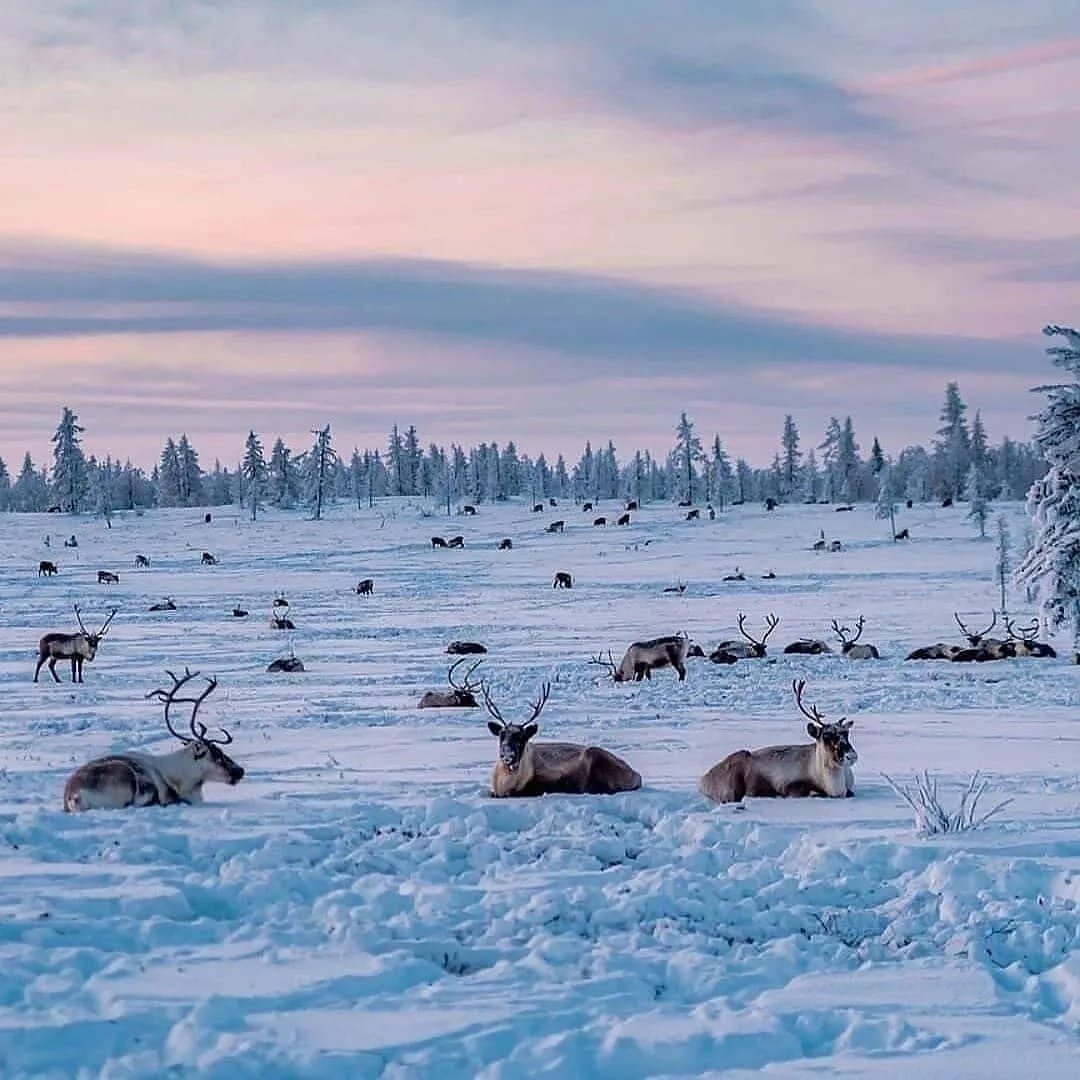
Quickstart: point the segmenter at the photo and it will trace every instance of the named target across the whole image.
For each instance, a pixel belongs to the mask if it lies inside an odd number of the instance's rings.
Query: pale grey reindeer
[[[607,668],[614,682],[640,681],[651,678],[651,672],[670,666],[677,671],[679,681],[684,681],[686,676],[686,661],[689,645],[689,636],[681,633],[633,643],[626,650],[620,663],[616,666],[610,649],[606,661],[600,653],[589,662]]]
[[[698,785],[701,793],[713,803],[741,802],[745,797],[802,797],[814,795],[835,798],[848,797],[854,795],[854,779],[852,766],[859,760],[850,739],[853,722],[843,718],[834,723],[827,722],[818,710],[803,703],[805,680],[795,680],[792,686],[798,708],[808,720],[807,731],[813,741],[809,744],[772,746],[752,751],[741,750],[729,755],[705,774]]]
[[[760,639],[755,638],[745,631],[746,616],[740,612],[737,619],[738,629],[745,641],[726,640],[719,643],[710,657],[715,663],[729,663],[739,659],[765,658],[767,649],[767,640],[780,624],[780,618],[774,614],[766,615],[766,630]]]
[[[418,704],[417,708],[473,708],[478,707],[476,692],[480,687],[480,683],[472,683],[471,677],[483,661],[479,660],[473,663],[459,683],[455,678],[455,671],[461,665],[467,662],[467,657],[462,657],[450,666],[447,677],[450,691],[429,691],[425,693]]]
[[[533,703],[531,715],[523,724],[507,723],[492,699],[486,685],[481,684],[485,706],[492,718],[488,725],[489,731],[499,739],[498,757],[492,775],[491,792],[494,797],[533,797],[549,794],[612,794],[640,789],[643,779],[628,763],[605,749],[569,743],[538,743],[532,741],[538,730],[537,720],[549,697],[551,683],[544,683],[539,699]]]
[[[79,605],[74,605],[74,612],[80,628],[78,633],[53,632],[44,635],[39,639],[38,658],[33,681],[37,682],[41,668],[47,660],[50,672],[57,683],[61,681],[55,669],[58,660],[70,660],[72,668],[72,682],[83,683],[83,665],[85,661],[93,661],[112,620],[117,612],[115,608],[111,611],[101,628],[95,633],[88,632],[82,620]]]
[[[844,657],[850,659],[880,659],[880,653],[875,645],[863,643],[858,643],[864,627],[865,621],[864,617],[860,615],[857,621],[854,635],[852,638],[850,628],[839,624],[837,620],[833,619],[831,625],[834,633],[839,639]]]
[[[171,688],[153,690],[146,697],[164,702],[164,719],[168,731],[183,744],[180,749],[162,756],[139,752],[125,752],[96,759],[78,768],[69,778],[64,788],[63,807],[67,812],[203,802],[203,784],[212,781],[235,785],[244,777],[244,770],[220,748],[232,742],[232,736],[224,728],[220,739],[210,737],[204,724],[196,720],[198,709],[219,684],[211,677],[198,697],[179,697],[179,691],[200,674],[186,669],[182,678],[167,672],[173,684]],[[172,726],[169,714],[173,704],[190,704],[192,708],[189,724],[190,734],[183,734]]]

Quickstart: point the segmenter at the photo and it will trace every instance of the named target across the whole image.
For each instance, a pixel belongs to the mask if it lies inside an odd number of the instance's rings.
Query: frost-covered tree
[[[896,506],[899,496],[897,489],[897,474],[891,458],[883,460],[882,467],[878,474],[878,493],[875,508],[875,516],[880,519],[888,519],[891,537],[895,542],[896,538],[895,516]]]
[[[968,408],[961,398],[957,382],[947,383],[945,399],[940,417],[942,424],[937,433],[939,437],[935,444],[934,458],[937,475],[936,481],[938,497],[949,497],[955,500],[962,496],[964,481],[970,466],[970,438],[964,414]]]
[[[250,430],[246,441],[241,471],[246,487],[247,498],[252,522],[256,520],[258,511],[265,496],[269,472],[265,459],[261,441],[254,431]]]
[[[295,505],[298,492],[298,480],[296,466],[292,458],[292,453],[279,436],[273,446],[269,463],[268,490],[269,501],[274,506],[280,508],[289,508]]]
[[[0,512],[7,511],[12,508],[11,499],[11,480],[7,467],[2,458],[0,458]]]
[[[1034,525],[1034,543],[1018,570],[1019,579],[1034,584],[1044,622],[1052,628],[1072,624],[1074,661],[1080,664],[1080,333],[1073,329],[1052,325],[1044,328],[1044,335],[1064,337],[1069,344],[1046,349],[1054,362],[1072,376],[1069,382],[1034,388],[1047,394],[1047,403],[1037,415],[1036,443],[1048,462],[1049,470],[1043,479],[1036,482],[1029,493],[1028,506]]]
[[[800,487],[804,502],[816,502],[819,496],[820,478],[815,452],[813,448],[808,451],[806,460],[801,472]]]
[[[968,518],[976,524],[979,530],[980,539],[986,539],[986,523],[989,515],[987,499],[985,493],[986,482],[982,469],[973,456],[969,470],[966,485],[966,491],[969,502]]]
[[[43,470],[39,470],[35,467],[30,454],[25,453],[20,473],[12,489],[12,502],[14,509],[23,512],[38,512],[46,510],[49,504],[48,484]]]
[[[559,454],[555,465],[553,480],[556,495],[560,498],[565,498],[570,489],[570,480],[566,464],[562,454]]]
[[[873,440],[870,457],[870,464],[872,473],[875,477],[879,475],[885,464],[885,457],[878,438],[875,436]]]
[[[841,484],[841,478],[839,466],[839,455],[842,432],[839,420],[835,416],[830,418],[823,441],[817,448],[821,453],[821,458],[825,481],[825,497],[830,503],[839,496]]]
[[[799,446],[800,438],[797,426],[791,414],[786,414],[784,421],[781,443],[782,476],[780,485],[781,489],[780,494],[785,498],[791,498],[797,491],[801,459],[802,455]]]
[[[81,446],[81,436],[85,429],[79,425],[77,416],[69,407],[63,407],[60,423],[52,437],[53,447],[53,459],[52,482],[56,500],[63,510],[76,514],[86,498],[89,480],[88,466]]]
[[[861,464],[858,454],[859,447],[855,439],[852,418],[848,415],[841,430],[838,444],[836,465],[839,481],[840,497],[846,501],[851,501],[858,497],[857,482],[858,472]]]
[[[305,502],[312,512],[314,520],[321,520],[324,506],[329,499],[332,488],[333,475],[338,462],[338,456],[333,448],[330,424],[327,424],[323,429],[312,429],[315,440],[311,449],[304,455],[302,479]]]
[[[407,493],[405,445],[397,424],[394,424],[388,440],[386,461],[390,477],[390,493],[399,497]]]
[[[201,505],[204,499],[202,482],[203,476],[197,452],[191,444],[186,433],[182,433],[179,441],[176,445],[176,454],[178,465],[178,473],[180,504],[186,506],[194,506]]]
[[[404,489],[402,493],[408,495],[419,495],[422,463],[422,455],[416,426],[410,425],[404,437],[404,453],[402,465],[404,471],[403,484]]]
[[[1011,561],[1010,536],[1008,526],[1004,515],[999,515],[996,522],[996,564],[995,568],[1000,592],[1000,610],[1003,615],[1007,612],[1007,586],[1011,570]]]
[[[676,487],[681,500],[693,504],[695,500],[695,465],[704,460],[701,443],[694,431],[693,423],[688,417],[683,411],[676,428],[676,444],[673,452],[678,465]]]
[[[158,505],[165,507],[177,506],[181,504],[180,485],[180,470],[176,444],[170,435],[166,441],[159,459],[157,474]]]
[[[723,512],[726,503],[733,499],[734,475],[731,460],[717,434],[714,438],[711,450],[711,460],[709,464],[710,490],[710,498],[717,502],[719,511]]]

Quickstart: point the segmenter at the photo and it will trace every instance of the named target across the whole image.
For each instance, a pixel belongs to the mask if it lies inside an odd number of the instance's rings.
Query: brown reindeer
[[[446,540],[440,536],[433,536],[431,539],[431,544],[433,549],[441,548],[445,548],[448,546]]]
[[[593,526],[607,526],[607,518],[604,516],[598,516],[593,521]]]
[[[465,544],[465,538],[460,534],[449,539],[446,546],[449,548],[458,549],[464,548]]]
[[[550,522],[545,531],[549,533],[564,533],[565,521],[560,519],[555,521]]]
[[[498,550],[512,550],[513,546],[512,538],[507,537],[500,540],[498,546]]]
[[[594,508],[594,502],[588,501],[583,503],[582,510],[584,512],[592,512]]]
[[[997,623],[997,611],[992,613],[992,621],[984,630],[971,632],[960,618],[958,612],[954,612],[954,618],[968,642],[968,648],[958,648],[949,658],[952,662],[985,662],[1005,659],[1015,656],[1015,646],[1012,641],[993,638],[987,636]]]
[[[429,691],[425,693],[418,704],[417,708],[468,708],[479,707],[475,694],[480,687],[480,682],[472,682],[471,677],[483,661],[479,660],[473,663],[464,676],[461,682],[455,680],[455,670],[468,661],[463,657],[450,666],[447,677],[451,689],[447,691]]]
[[[53,576],[58,573],[58,569],[54,562],[47,560],[40,560],[38,570],[38,576]]]
[[[768,639],[782,621],[773,614],[766,615],[766,630],[760,639],[753,638],[745,629],[746,616],[740,613],[737,620],[739,632],[746,641],[726,640],[719,643],[710,659],[720,663],[729,663],[728,657],[739,659],[764,658],[766,654],[766,644]],[[720,658],[716,659],[718,653]]]
[[[639,509],[639,505],[637,500],[627,500],[625,507],[626,511],[635,511]]]
[[[163,600],[155,603],[148,609],[150,612],[173,611],[178,609],[172,597],[165,597]]]
[[[462,512],[464,515],[473,516],[477,515],[477,508],[473,505],[467,504],[462,507]]]
[[[471,655],[486,654],[488,651],[486,647],[479,643],[461,640],[454,640],[447,646],[446,653],[452,655]]]
[[[642,777],[625,761],[608,751],[598,747],[567,743],[537,743],[532,741],[538,731],[537,721],[550,695],[550,683],[544,683],[538,700],[532,703],[530,716],[524,724],[506,723],[485,685],[481,686],[485,706],[492,718],[488,724],[489,731],[499,739],[498,759],[492,773],[491,792],[494,797],[534,797],[549,794],[612,794],[640,789]]]
[[[854,790],[853,765],[859,760],[850,739],[853,722],[843,718],[834,723],[827,723],[816,707],[808,707],[802,702],[805,680],[795,680],[792,685],[797,706],[808,720],[807,731],[814,742],[808,744],[772,746],[753,751],[741,750],[729,755],[705,774],[698,785],[701,793],[713,803],[741,802],[745,797],[802,797],[814,795],[836,798],[853,796]]]
[[[119,584],[119,576],[115,573],[105,570],[99,570],[97,573],[97,580],[99,584]]]
[[[568,589],[572,588],[573,582],[571,573],[560,571],[554,574],[553,588],[561,588]]]
[[[685,521],[700,520],[700,509],[695,508],[688,511],[685,516]]]
[[[625,512],[617,518],[616,524],[620,526],[629,526],[631,523],[631,517],[629,512]]]
[[[173,688],[156,690],[146,696],[164,702],[166,728],[182,745],[181,749],[165,755],[130,752],[112,755],[94,760],[80,767],[69,778],[64,788],[63,807],[67,812],[161,805],[202,803],[204,783],[212,781],[236,785],[246,772],[220,748],[233,742],[229,732],[221,728],[221,738],[211,738],[205,725],[196,719],[199,708],[217,686],[217,679],[208,679],[206,689],[196,697],[178,697],[178,692],[199,673],[186,670],[181,679],[167,671],[173,682]],[[176,731],[169,718],[170,706],[179,703],[192,705],[188,734]]]
[[[373,594],[374,588],[374,581],[370,577],[361,581],[357,584],[355,592],[359,595],[369,596]]]
[[[305,671],[305,667],[302,661],[293,654],[287,657],[277,658],[268,665],[266,669],[268,673],[301,673]]]
[[[805,638],[794,641],[783,649],[784,654],[809,655],[815,655],[830,654],[832,650],[828,643],[823,640]]]
[[[147,556],[140,554],[135,554],[135,568],[150,568],[151,562]]]
[[[544,508],[544,503],[535,503],[532,507],[532,512],[535,513],[543,512]]]
[[[99,646],[118,610],[112,610],[97,633],[88,632],[81,618],[79,605],[73,605],[80,630],[76,633],[47,633],[39,641],[39,653],[33,681],[37,682],[41,668],[47,660],[50,672],[57,683],[61,681],[55,669],[57,661],[63,659],[70,660],[72,668],[72,682],[83,683],[83,665],[85,661],[93,661]]]
[[[684,633],[631,643],[617,666],[609,649],[607,661],[599,654],[588,662],[606,668],[615,682],[651,680],[651,672],[670,666],[677,671],[679,681],[684,681],[686,676],[685,662],[689,645],[689,638]]]
[[[201,565],[217,565],[219,562],[218,558],[213,554],[207,551],[203,551],[201,557]]]
[[[1037,619],[1028,626],[1024,627],[1016,627],[1010,617],[1005,617],[1006,626],[1012,640],[1015,657],[1052,658],[1057,656],[1056,651],[1048,644],[1037,641],[1039,624]]]
[[[834,633],[839,639],[844,657],[850,659],[879,659],[880,655],[876,646],[869,644],[857,644],[863,631],[865,619],[860,615],[857,621],[854,637],[850,637],[851,631],[849,627],[842,626],[834,619],[831,624]]]

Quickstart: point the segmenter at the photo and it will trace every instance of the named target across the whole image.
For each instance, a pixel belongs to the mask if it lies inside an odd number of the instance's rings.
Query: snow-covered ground
[[[0,532],[0,1077],[582,1077],[808,1075],[957,1077],[1076,1076],[1080,1050],[1080,670],[1063,660],[966,665],[902,662],[913,646],[957,639],[953,610],[984,618],[995,605],[993,543],[976,540],[962,512],[920,506],[901,515],[914,541],[895,545],[867,506],[842,515],[828,507],[736,508],[711,521],[688,523],[674,506],[646,507],[628,528],[593,528],[579,508],[482,507],[476,518],[423,517],[418,506],[336,507],[324,523],[272,512],[253,524],[229,512],[165,511],[100,520],[4,515]],[[203,719],[228,725],[247,776],[238,787],[207,786],[204,806],[66,815],[59,808],[64,778],[75,765],[108,750],[172,748],[150,691],[187,664],[221,680]],[[639,793],[497,802],[486,795],[496,747],[481,710],[417,711],[421,692],[445,686],[446,643],[456,637],[487,643],[486,674],[505,713],[520,714],[545,678],[554,684],[540,735],[601,744],[625,756],[646,778]],[[708,806],[695,790],[699,775],[732,750],[806,738],[789,689],[795,676],[826,715],[855,718],[857,797],[849,800],[756,800],[741,808]],[[758,627],[767,612],[782,616],[767,659],[725,667],[694,660],[683,685],[667,670],[645,684],[614,685],[586,661],[601,648],[619,653],[633,639],[686,630],[707,649],[734,633],[740,610]],[[971,771],[981,770],[1009,806],[980,832],[924,840],[881,774],[904,778],[928,767],[954,801]],[[83,687],[31,681],[38,635],[72,627],[73,601],[89,623],[120,610]],[[881,662],[779,655],[784,643],[864,614]],[[275,592],[291,599],[294,635],[268,628]],[[266,674],[292,641],[306,674]],[[845,542],[839,555],[810,551],[820,528]],[[432,551],[429,536],[462,532],[465,550]],[[551,589],[556,569],[574,574],[572,591]],[[150,614],[148,606],[168,593],[179,610]],[[56,560],[58,577],[37,578],[38,559]],[[1007,507],[1014,537],[1023,535],[1022,508]],[[97,569],[118,571],[120,585],[96,585]],[[542,532],[554,516],[568,520],[565,536]],[[374,597],[355,596],[356,581],[374,577]],[[152,557],[151,570],[134,570],[136,551]],[[220,566],[200,566],[203,549],[219,555]],[[739,565],[746,582],[721,581]],[[684,580],[684,596],[661,591]]]

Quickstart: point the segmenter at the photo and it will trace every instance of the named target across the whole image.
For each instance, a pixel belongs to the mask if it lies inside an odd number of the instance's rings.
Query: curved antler
[[[99,639],[105,635],[110,624],[117,612],[115,607],[109,614],[101,628],[96,635]]]
[[[592,658],[587,662],[591,665],[601,666],[609,669],[609,673],[614,676],[618,669],[618,665],[614,662],[613,655],[610,649],[608,651],[608,660],[603,658],[602,652],[598,652],[597,656]]]
[[[503,726],[507,726],[505,721],[501,713],[491,697],[485,680],[481,680],[480,687],[482,694],[485,707],[491,716]]]
[[[806,680],[793,680],[792,686],[797,706],[804,716],[813,722],[819,724],[824,724],[826,721],[816,706],[808,706],[804,704],[802,698],[806,683]]]
[[[185,743],[189,740],[172,726],[169,715],[171,706],[174,702],[192,699],[179,699],[175,696],[179,690],[192,679],[198,676],[199,672],[192,672],[187,666],[183,677],[179,678],[170,670],[165,671],[173,682],[172,688],[168,690],[161,688],[153,690],[146,695],[146,699],[156,699],[164,703],[164,718],[167,729],[173,736]]]
[[[973,633],[967,628],[960,618],[958,612],[954,612],[954,618],[966,638],[973,647],[978,645],[982,638],[992,630],[996,624],[997,620],[997,613],[996,610],[992,612],[992,619],[990,624],[982,631]]]
[[[80,607],[78,604],[73,605],[76,618],[81,631],[85,636],[90,636],[81,618]]]
[[[531,703],[532,707],[532,712],[527,723],[531,723],[537,719],[545,706],[549,696],[551,687],[550,682],[545,682],[542,686],[540,696],[537,701]]]
[[[471,677],[475,671],[483,661],[479,660],[473,663],[465,675],[462,684],[457,683],[454,678],[454,672],[459,666],[467,661],[468,657],[462,657],[453,663],[450,668],[448,674],[448,683],[455,691],[464,692],[471,692],[476,689],[476,684],[470,682]]]
[[[1033,621],[1030,626],[1024,627],[1015,627],[1012,618],[1006,615],[1005,622],[1007,630],[1011,638],[1016,639],[1018,638],[1025,643],[1029,643],[1034,642],[1037,636],[1039,628],[1038,617]]]

